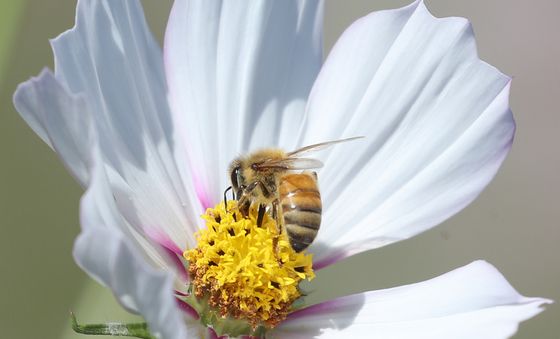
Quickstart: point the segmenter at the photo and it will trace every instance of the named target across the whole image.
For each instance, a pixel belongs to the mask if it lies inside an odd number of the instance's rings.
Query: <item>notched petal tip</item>
[[[432,20],[437,21],[459,24],[464,25],[465,29],[474,41],[475,39],[475,35],[473,26],[471,22],[468,18],[455,16],[445,17],[437,17],[432,13],[427,5],[426,5],[424,0],[420,0],[415,2],[418,6],[418,9],[431,17]],[[488,67],[495,70],[501,76],[509,82],[511,82],[513,78],[500,70],[499,68],[485,61],[479,57],[477,45],[473,43],[473,48],[472,53],[480,62],[484,64]]]
[[[21,116],[32,129],[48,146],[52,148],[52,144],[41,118],[33,108],[30,102],[35,94],[34,93],[37,87],[48,78],[53,77],[51,71],[46,67],[41,70],[39,75],[32,77],[28,80],[19,84],[14,93],[12,99],[14,106]]]
[[[345,31],[332,50],[312,90],[309,102],[305,144],[320,140],[338,139],[342,135],[367,135],[366,142],[347,153],[342,147],[331,150],[319,179],[330,184],[322,186],[325,209],[322,229],[313,247],[319,263],[329,264],[348,256],[410,237],[442,222],[473,201],[496,173],[512,144],[515,126],[509,104],[510,78],[478,57],[470,23],[465,18],[435,18],[421,0],[400,9],[377,12],[360,19]],[[345,252],[332,255],[333,248]],[[351,230],[335,225],[351,225]]]
[[[93,133],[90,122],[89,109],[82,95],[77,95],[70,92],[64,84],[60,82],[48,68],[44,68],[39,75],[19,85],[13,97],[15,107],[22,117],[39,137],[53,149],[57,152],[64,164],[81,185],[85,185],[88,177],[88,154],[93,142]]]

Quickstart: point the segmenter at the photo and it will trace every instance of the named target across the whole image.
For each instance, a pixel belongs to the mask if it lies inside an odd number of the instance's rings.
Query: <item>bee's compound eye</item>
[[[230,177],[232,185],[235,191],[236,190],[239,188],[240,170],[240,166],[236,167],[231,171]]]

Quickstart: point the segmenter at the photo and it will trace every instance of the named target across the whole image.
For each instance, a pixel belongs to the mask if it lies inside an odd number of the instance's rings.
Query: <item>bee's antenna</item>
[[[232,189],[232,186],[229,186],[224,192],[224,202],[225,210],[227,213],[227,192]]]

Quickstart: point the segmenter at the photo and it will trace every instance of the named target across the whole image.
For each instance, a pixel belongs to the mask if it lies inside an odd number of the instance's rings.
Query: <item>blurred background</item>
[[[336,266],[336,276],[332,266],[320,272],[314,286],[319,287],[337,281],[338,291],[316,292],[313,298],[317,300],[364,290],[385,288],[425,280],[478,259],[485,259],[494,264],[523,295],[560,299],[560,258],[559,151],[560,113],[556,105],[560,94],[560,2],[553,0],[472,0],[466,1],[426,0],[427,5],[436,16],[463,16],[472,20],[481,58],[514,77],[510,101],[518,126],[514,147],[496,178],[475,202],[452,219],[415,238],[351,258]],[[45,66],[52,67],[53,60],[48,40],[74,25],[75,0],[2,0],[0,4],[0,146],[2,157],[0,171],[0,326],[3,338],[83,338],[70,330],[69,310],[73,310],[82,322],[124,321],[134,319],[115,303],[110,293],[91,280],[74,263],[71,254],[73,241],[79,231],[77,204],[82,191],[70,177],[56,157],[25,124],[14,110],[11,98],[17,84],[37,74]],[[374,10],[399,7],[410,2],[399,0],[330,0],[326,4],[325,50],[329,50],[342,31],[354,20]],[[523,324],[515,338],[559,338],[560,307],[551,304],[544,313]],[[155,35],[161,41],[172,0],[144,0],[145,11]]]

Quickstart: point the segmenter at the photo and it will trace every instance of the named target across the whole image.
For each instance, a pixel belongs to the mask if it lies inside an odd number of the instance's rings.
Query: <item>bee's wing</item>
[[[274,169],[297,170],[303,170],[319,168],[323,166],[323,164],[320,160],[309,158],[296,158],[292,157],[276,160],[269,160],[257,165],[259,169]]]
[[[336,144],[340,143],[354,140],[362,138],[365,138],[362,136],[357,136],[359,137],[354,137],[336,140],[309,145],[288,153],[287,154],[288,158],[293,158],[300,157],[301,155],[321,150]]]

